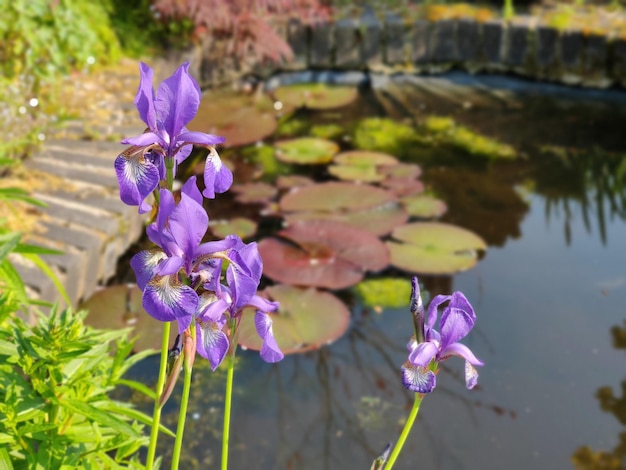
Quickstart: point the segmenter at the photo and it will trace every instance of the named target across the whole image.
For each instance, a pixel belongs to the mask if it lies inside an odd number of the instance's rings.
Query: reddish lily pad
[[[367,182],[378,182],[383,180],[387,177],[377,171],[377,167],[383,165],[390,165],[398,163],[397,159],[390,155],[379,152],[359,151],[360,150],[343,152],[335,156],[333,160],[334,164],[328,168],[329,173],[338,178],[344,180]]]
[[[367,231],[376,236],[381,236],[389,234],[393,229],[406,223],[409,216],[403,207],[396,203],[390,203],[378,207],[356,211],[346,212],[324,212],[320,211],[304,212],[297,212],[284,215],[285,220],[289,224],[304,220],[329,220],[346,223],[353,226]]]
[[[355,227],[338,222],[321,220],[298,221],[277,234],[283,239],[267,238],[259,243],[258,248],[264,263],[264,274],[275,281],[298,285],[340,289],[348,287],[361,281],[366,270],[377,271],[387,267],[389,260],[387,251],[384,245],[376,236]]]
[[[187,126],[190,130],[203,132],[222,136],[226,139],[223,146],[228,147],[242,146],[258,142],[268,137],[274,133],[277,127],[277,122],[273,112],[269,110],[266,102],[260,102],[258,98],[247,95],[229,93],[218,95],[210,94],[204,97],[200,105],[197,115]]]
[[[403,178],[390,178],[381,182],[381,186],[400,197],[405,196],[415,195],[423,192],[425,188],[423,183],[419,180]]]
[[[339,150],[339,146],[334,142],[324,139],[309,137],[300,138],[280,141],[275,143],[276,151],[276,157],[283,162],[297,164],[325,164],[331,161],[333,157]]]
[[[108,287],[99,290],[78,307],[89,311],[85,323],[90,326],[101,329],[133,328],[132,337],[136,338],[133,350],[138,351],[149,349],[159,350],[161,346],[161,338],[164,324],[152,318],[142,307],[142,291],[135,285],[128,284]],[[177,333],[177,328],[171,328],[170,343],[172,345]]]
[[[400,201],[410,215],[423,218],[432,218],[439,217],[447,211],[447,206],[445,202],[432,196],[420,194],[406,197],[401,199]]]
[[[368,185],[363,185],[344,182],[326,182],[296,189],[285,195],[280,202],[281,209],[286,212],[305,211],[319,211],[335,213],[372,209],[396,202],[395,196],[388,191]]]
[[[253,183],[237,184],[230,189],[236,194],[235,199],[242,204],[263,203],[267,203],[276,196],[277,190],[274,186],[261,182],[255,182]]]
[[[255,235],[257,230],[257,223],[253,220],[242,217],[239,217],[228,220],[211,221],[210,225],[211,231],[214,235],[220,238],[224,238],[228,235],[233,234],[238,236],[242,239],[246,239]]]
[[[276,186],[281,189],[290,189],[315,184],[315,181],[310,178],[304,176],[296,175],[282,175],[277,178],[276,182]]]
[[[329,292],[321,292],[312,288],[299,288],[287,285],[278,285],[269,287],[260,294],[280,303],[278,312],[271,314],[273,323],[272,328],[277,343],[284,354],[302,353],[308,351],[315,350],[336,340],[346,332],[350,321],[350,312],[343,302]],[[261,350],[262,342],[257,333],[254,322],[255,309],[247,308],[243,314],[239,329],[239,343],[242,347],[254,350]]]
[[[288,107],[292,106],[299,107],[306,107],[312,109],[329,109],[341,107],[351,103],[357,98],[358,92],[355,87],[339,86],[335,86],[318,83],[305,83],[279,87],[274,92],[275,98]]]
[[[399,227],[393,231],[392,236],[395,240],[386,243],[391,255],[391,264],[398,268],[412,273],[431,274],[451,274],[469,269],[477,263],[477,250],[486,250],[487,246],[484,240],[471,231],[453,225],[433,222],[418,222]]]

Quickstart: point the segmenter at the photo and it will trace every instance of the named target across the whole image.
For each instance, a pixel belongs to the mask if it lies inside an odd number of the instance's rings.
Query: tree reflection
[[[598,389],[596,396],[603,411],[613,414],[616,418],[625,428],[625,430],[619,434],[619,442],[615,448],[609,451],[594,451],[590,446],[582,446],[578,448],[572,456],[572,460],[576,468],[580,470],[618,470],[626,468],[626,380],[621,383],[621,397],[617,397],[611,387],[605,386]],[[611,329],[613,340],[613,346],[618,349],[626,349],[626,320],[623,327],[615,326]]]
[[[567,245],[572,242],[571,224],[575,216],[579,211],[588,234],[592,232],[592,218],[596,219],[597,227],[602,243],[606,244],[606,222],[617,217],[626,221],[626,156],[619,154],[607,152],[597,148],[584,150],[568,149],[561,147],[544,147],[541,152],[542,158],[534,172],[534,177],[536,184],[535,191],[545,197],[546,218],[548,221],[554,212],[561,211],[564,217],[564,234]]]

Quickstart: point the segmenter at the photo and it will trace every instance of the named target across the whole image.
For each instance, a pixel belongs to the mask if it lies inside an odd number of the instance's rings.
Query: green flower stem
[[[400,436],[384,468],[386,470],[391,470],[400,453],[413,425],[418,414],[421,403],[424,395],[415,392],[415,400],[411,411]]]
[[[161,349],[161,354],[159,374],[157,384],[155,402],[150,439],[146,464],[146,470],[152,470],[154,462],[161,415],[161,405],[159,404],[159,400],[164,388],[166,377],[166,369],[168,358],[170,327],[170,322],[165,322],[163,325],[163,331]]]
[[[232,398],[232,394],[234,371],[236,344],[232,346],[232,351],[228,355],[228,365],[225,396],[224,415],[223,433],[222,442],[222,461],[221,470],[227,470],[228,466],[228,457],[229,439],[230,421]]]
[[[195,324],[193,321],[190,326],[190,336],[185,337],[184,358],[184,379],[179,414],[175,443],[173,453],[171,468],[173,470],[177,470],[179,466],[180,456],[181,451],[190,391],[193,365],[195,353],[195,337],[196,333],[195,328]],[[188,340],[192,342],[193,346],[191,347],[187,344]]]

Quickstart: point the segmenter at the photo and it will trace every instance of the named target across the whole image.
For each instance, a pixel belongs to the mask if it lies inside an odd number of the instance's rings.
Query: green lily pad
[[[207,94],[202,101],[197,114],[187,127],[191,130],[223,136],[226,140],[223,146],[228,147],[236,147],[255,143],[268,137],[274,133],[277,127],[277,123],[274,113],[268,107],[267,98],[259,98],[255,96],[227,93],[220,94]]]
[[[355,150],[349,151],[338,153],[333,160],[334,163],[340,165],[365,166],[369,167],[376,166],[381,166],[394,165],[398,164],[398,160],[393,156],[385,153],[361,150]]]
[[[366,306],[372,307],[377,310],[381,308],[397,308],[408,307],[410,302],[411,288],[411,284],[409,280],[405,278],[380,278],[378,279],[366,279],[355,286],[354,290]]]
[[[399,164],[386,165],[379,167],[378,171],[383,175],[388,178],[393,179],[413,179],[417,178],[422,175],[422,170],[420,166],[416,164],[404,163],[397,163]]]
[[[398,268],[412,273],[429,274],[451,274],[469,269],[477,263],[477,250],[486,250],[487,246],[483,239],[471,231],[452,225],[433,222],[417,222],[396,228],[391,235],[394,240],[386,243],[391,255],[391,264]]]
[[[328,172],[333,176],[339,179],[346,181],[364,182],[368,183],[373,182],[379,182],[385,179],[385,177],[378,173],[375,166],[337,165],[332,165],[328,167]]]
[[[445,202],[432,196],[421,194],[401,198],[400,202],[405,208],[409,214],[409,215],[424,218],[434,218],[439,217],[447,211],[447,206]]]
[[[319,211],[337,213],[372,209],[391,204],[396,202],[396,197],[390,192],[372,186],[345,182],[326,182],[299,188],[286,194],[280,201],[280,208],[286,212],[300,212]]]
[[[348,287],[361,281],[366,271],[378,271],[386,267],[389,261],[387,250],[382,242],[374,235],[364,230],[342,223],[325,220],[297,221],[278,233],[280,238],[265,238],[257,246],[264,263],[264,274],[274,281],[296,285],[340,289]]]
[[[339,150],[338,145],[334,142],[328,140],[317,138],[307,137],[305,138],[300,138],[280,141],[275,143],[277,158],[283,162],[297,164],[325,164],[331,161],[333,157]]]
[[[243,204],[264,203],[268,202],[275,197],[277,193],[277,189],[273,186],[269,184],[261,182],[255,182],[251,183],[239,184],[233,186],[231,190],[236,194],[235,199],[239,202]]]
[[[344,128],[337,124],[319,124],[311,127],[309,131],[310,135],[314,137],[322,138],[327,139],[337,139],[343,136],[346,132]]]
[[[132,327],[133,331],[132,335],[135,339],[133,351],[142,351],[148,349],[160,350],[163,323],[151,317],[142,307],[142,291],[135,285],[116,285],[98,290],[78,307],[89,311],[85,321],[87,325],[101,329],[116,329]],[[171,328],[170,343],[172,345],[177,333],[177,327]]]
[[[271,314],[273,323],[272,330],[278,345],[284,354],[301,353],[317,349],[338,339],[346,332],[350,322],[350,312],[343,302],[329,292],[321,292],[312,288],[301,288],[285,285],[276,285],[267,288],[260,294],[272,300],[278,301],[280,305],[278,312]],[[255,309],[247,308],[243,313],[239,329],[239,343],[242,347],[254,350],[261,350],[262,342],[257,333],[254,322]]]
[[[320,83],[307,83],[305,84],[298,84],[280,87],[274,91],[274,95],[279,101],[287,106],[306,107],[312,109],[330,109],[344,106],[356,100],[358,93],[357,89],[354,87],[328,85]]]
[[[257,228],[257,223],[253,220],[242,217],[238,217],[228,220],[211,221],[210,226],[211,232],[216,236],[220,238],[224,238],[228,235],[233,234],[238,236],[242,239],[250,238],[256,234]]]
[[[292,167],[278,160],[275,155],[275,148],[272,146],[266,145],[254,146],[248,146],[241,150],[241,154],[247,162],[252,162],[258,168],[260,173],[269,177],[279,175],[288,174],[292,171]],[[202,162],[203,167],[204,169],[204,162]]]
[[[408,157],[416,146],[420,141],[420,137],[412,126],[387,118],[373,117],[375,118],[365,118],[358,122],[353,131],[353,142],[354,146],[360,149],[384,152],[403,158]]]

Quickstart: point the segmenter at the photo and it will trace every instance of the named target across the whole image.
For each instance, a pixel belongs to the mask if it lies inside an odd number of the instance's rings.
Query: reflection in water
[[[591,218],[596,218],[599,234],[603,244],[607,244],[606,229],[607,220],[616,217],[626,221],[626,156],[603,151],[597,148],[584,151],[555,147],[545,147],[541,153],[541,161],[533,175],[536,186],[535,191],[545,197],[545,212],[548,220],[554,211],[562,210],[564,217],[564,236],[568,246],[572,239],[571,226],[572,220],[578,213],[582,216],[587,232],[591,232]]]
[[[623,425],[624,431],[619,434],[619,442],[617,446],[610,451],[594,451],[590,446],[583,446],[577,449],[573,455],[572,460],[578,470],[618,470],[626,468],[626,378],[621,384],[622,397],[615,397],[612,387],[606,386],[597,389],[596,396],[600,404],[600,408],[604,411],[613,414],[618,421]],[[614,326],[611,330],[614,347],[618,349],[626,349],[626,320],[623,327]]]

